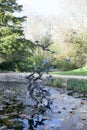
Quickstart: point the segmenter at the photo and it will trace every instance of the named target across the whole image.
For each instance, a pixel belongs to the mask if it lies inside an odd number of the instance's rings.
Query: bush
[[[71,89],[72,89],[76,91],[83,92],[87,92],[87,80],[81,79],[66,79],[54,77],[55,78],[51,81],[49,81],[45,84],[48,85],[56,87],[62,87],[60,88],[64,87],[65,89],[65,87]]]
[[[15,69],[15,64],[13,62],[9,61],[10,62],[2,62],[0,65],[0,70],[1,70],[4,71],[2,70],[9,71],[14,71]]]
[[[80,79],[82,80],[78,79],[68,79],[67,84],[68,88],[73,88],[71,89],[77,90],[83,92],[87,92],[87,80]]]
[[[61,79],[55,77],[55,79],[54,77],[52,81],[47,80],[49,81],[46,82],[46,86],[47,85],[55,87],[60,87],[58,88],[63,87],[62,81],[63,82]]]
[[[56,59],[54,63],[55,67],[60,69],[61,70],[65,71],[70,70],[77,69],[78,68],[76,63],[72,61],[67,61],[64,59],[58,60]]]

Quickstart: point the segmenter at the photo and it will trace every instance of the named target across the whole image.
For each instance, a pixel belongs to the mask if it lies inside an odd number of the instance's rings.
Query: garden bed
[[[62,75],[58,76],[60,75],[56,76],[58,75],[52,77],[54,78],[53,81],[50,82],[50,81],[46,84],[49,85],[56,87],[59,87],[60,89],[60,87],[72,89],[80,92],[87,92],[87,80],[85,76],[80,76],[82,77],[78,76],[60,76]]]

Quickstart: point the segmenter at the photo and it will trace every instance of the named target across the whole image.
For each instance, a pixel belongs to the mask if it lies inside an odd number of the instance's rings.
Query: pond
[[[27,83],[14,83],[4,82],[0,82],[0,130],[87,130],[87,94],[79,93],[72,90],[68,90],[65,88],[55,88],[46,86],[47,91],[50,88],[51,97],[49,98],[53,99],[53,103],[50,108],[47,108],[38,110],[37,107],[33,106],[33,101],[27,98],[26,95],[27,87]]]

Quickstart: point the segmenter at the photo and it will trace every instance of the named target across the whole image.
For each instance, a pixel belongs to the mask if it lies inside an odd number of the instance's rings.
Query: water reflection
[[[0,130],[5,130],[9,129],[10,130],[10,129],[15,130],[43,130],[43,127],[45,127],[45,125],[48,125],[50,129],[50,125],[52,124],[52,121],[53,120],[53,122],[57,122],[55,121],[59,119],[53,119],[49,120],[51,119],[47,117],[46,116],[46,112],[50,113],[52,111],[47,111],[48,108],[43,107],[39,107],[39,109],[35,106],[30,105],[26,104],[25,103],[25,102],[21,102],[27,100],[26,98],[27,83],[25,87],[25,84],[9,83],[1,83],[0,86]],[[29,101],[25,101],[27,102]]]
[[[32,106],[28,99],[26,99],[26,96],[27,84],[11,83],[0,83],[0,130],[50,130],[48,129],[52,130],[56,128],[57,128],[56,130],[60,129],[60,126],[61,128],[61,130],[65,130],[63,129],[65,128],[61,127],[62,124],[64,120],[65,121],[67,125],[65,126],[69,127],[70,125],[70,123],[67,124],[68,120],[69,121],[76,123],[77,126],[78,122],[82,123],[82,120],[79,119],[87,119],[87,117],[85,117],[83,117],[83,114],[86,116],[87,114],[84,114],[83,112],[85,112],[86,113],[87,107],[86,101],[84,101],[82,100],[84,96],[84,100],[86,97],[80,93],[80,96],[83,96],[81,100],[78,99],[79,97],[79,93],[75,92],[77,91],[62,89],[51,89],[52,97],[53,99],[54,97],[54,102],[52,106],[49,109],[45,107],[39,107],[39,110],[36,106]],[[87,120],[84,121],[86,124]],[[72,98],[75,97],[76,97],[77,95],[77,98]],[[81,113],[80,111],[82,111],[82,113]],[[87,128],[85,125],[84,128],[86,127]],[[75,127],[74,130],[76,129]],[[71,129],[66,129],[69,130]],[[78,110],[78,114],[77,112]],[[68,95],[70,96],[67,96]]]
[[[44,120],[40,114],[34,115],[30,113],[30,115],[25,115],[27,114],[23,113],[25,108],[21,102],[13,98],[13,100],[9,98],[10,99],[4,98],[0,106],[0,108],[3,108],[1,109],[0,110],[0,125],[1,129],[0,130],[4,128],[3,127],[7,129],[26,130],[31,129],[29,130],[34,130],[34,128],[40,126],[40,125],[44,125],[45,118]]]

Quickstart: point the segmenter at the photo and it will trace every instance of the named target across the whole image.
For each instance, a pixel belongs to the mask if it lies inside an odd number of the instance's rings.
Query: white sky
[[[64,13],[65,13],[65,12],[67,9],[70,2],[71,1],[73,0],[18,0],[18,3],[23,5],[24,13],[26,15],[28,15],[30,13],[42,15],[60,15]]]
[[[87,14],[86,16],[87,12],[86,14],[87,10],[87,0],[16,0],[19,2],[17,3],[23,5],[23,10],[24,10],[22,14],[24,15],[27,16],[32,16],[32,14],[39,15],[53,15],[51,16],[56,15],[62,22],[66,21],[66,23],[71,24],[71,25],[76,27],[77,25],[78,24],[81,24],[79,23],[84,24],[84,22],[86,26],[87,24]],[[20,15],[21,15],[21,14],[17,14]],[[76,21],[77,23],[76,25]]]
[[[82,16],[83,18],[84,12],[84,11],[87,12],[87,4],[86,0],[17,0],[18,2],[18,4],[22,4],[23,6],[23,10],[24,10],[22,14],[26,16],[28,16],[32,14],[39,15],[56,15],[61,19],[66,19],[71,17],[74,12],[74,14],[77,18],[78,17]]]
[[[17,3],[23,5],[23,10],[24,10],[22,14],[26,16],[29,16],[33,14],[38,15],[55,15],[61,19],[62,20],[64,20],[68,22],[69,20],[72,24],[73,20],[80,22],[80,21],[87,24],[87,14],[86,16],[87,12],[86,14],[87,10],[87,0],[16,0],[19,2]]]

